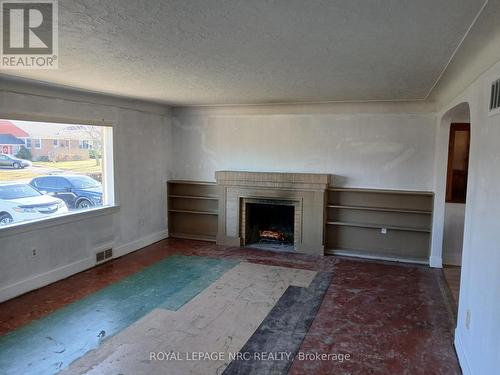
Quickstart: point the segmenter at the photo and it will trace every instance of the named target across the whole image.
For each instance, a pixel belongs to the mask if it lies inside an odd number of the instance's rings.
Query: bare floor
[[[459,299],[460,279],[461,271],[461,267],[457,266],[445,266],[443,269],[443,273],[448,286],[450,290],[452,296],[454,300],[455,305],[458,306]]]
[[[454,324],[450,316],[441,287],[442,272],[423,266],[361,260],[326,256],[311,256],[281,252],[217,246],[208,242],[168,239],[14,299],[0,304],[0,341],[22,331],[33,336],[34,341],[45,343],[43,333],[38,333],[38,321],[59,319],[61,309],[77,314],[79,306],[86,306],[87,310],[103,314],[101,306],[89,307],[95,295],[131,299],[122,303],[129,308],[114,310],[115,315],[102,320],[125,321],[120,317],[140,302],[134,291],[140,283],[143,287],[140,292],[152,298],[177,282],[181,287],[171,295],[185,302],[177,310],[163,303],[149,312],[145,312],[140,319],[124,322],[124,328],[114,336],[106,336],[97,349],[84,353],[71,363],[60,364],[60,370],[73,374],[89,373],[210,374],[378,374],[461,374],[453,345]],[[211,352],[226,348],[233,352],[247,350],[253,353],[272,352],[288,353],[290,357],[275,358],[273,362],[258,360],[251,363],[222,360],[218,363],[194,361],[190,362],[151,361],[150,352],[170,351],[183,353],[193,349]],[[205,280],[219,262],[230,262],[231,267],[219,268],[220,274],[216,280],[184,287],[184,280],[193,280],[178,268],[168,264],[173,255],[182,256],[182,264],[188,265],[192,273]],[[65,327],[58,327],[60,338],[55,349],[42,358],[53,364],[75,340],[65,336]],[[4,356],[5,365],[13,367],[29,364],[30,356],[24,354],[16,358]],[[94,325],[78,332],[79,336],[89,334],[89,339],[94,339],[100,329]],[[215,262],[212,268],[193,268],[187,258],[202,259],[203,267]],[[133,282],[130,287],[117,289],[114,285]],[[155,289],[148,290],[147,280],[155,280]],[[42,344],[33,354],[47,349]],[[330,355],[327,361],[316,355]],[[162,282],[169,274],[173,281]],[[166,267],[157,267],[166,261]]]

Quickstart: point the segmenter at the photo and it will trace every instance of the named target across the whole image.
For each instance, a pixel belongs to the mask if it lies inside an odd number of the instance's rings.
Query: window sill
[[[55,226],[63,225],[105,215],[110,215],[119,211],[119,206],[115,205],[113,206],[109,206],[90,209],[83,212],[74,212],[51,218],[22,223],[0,229],[0,238],[3,238],[27,232],[39,230]]]

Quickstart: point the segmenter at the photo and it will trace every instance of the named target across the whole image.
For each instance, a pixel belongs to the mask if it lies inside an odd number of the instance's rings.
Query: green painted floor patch
[[[196,278],[194,278],[181,289],[175,293],[162,304],[157,306],[164,309],[176,311],[197,295],[208,286],[218,279],[221,275],[238,263],[239,262],[227,261],[222,262],[216,259],[210,267],[210,272],[203,273]]]
[[[158,307],[174,310],[178,309],[198,294],[229,269],[235,266],[238,262],[197,256],[171,256],[107,287],[27,325],[0,337],[0,373],[8,375],[55,374],[89,351],[98,347],[102,340],[119,332]]]

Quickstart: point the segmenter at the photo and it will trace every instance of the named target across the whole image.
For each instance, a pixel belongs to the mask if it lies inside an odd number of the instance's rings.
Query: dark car
[[[88,176],[82,175],[59,175],[57,176],[44,176],[33,178],[30,184],[43,193],[50,194],[63,200],[70,209],[82,209],[102,205],[102,200],[103,196],[101,183]]]
[[[29,167],[33,164],[30,161],[18,158],[12,155],[0,153],[0,167],[11,167],[17,169],[28,167]]]

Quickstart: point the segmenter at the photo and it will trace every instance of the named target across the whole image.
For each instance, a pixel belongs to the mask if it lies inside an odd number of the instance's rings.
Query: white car
[[[9,183],[0,183],[0,226],[26,221],[41,219],[68,212],[68,209],[63,200],[48,195],[44,195],[28,184],[22,183],[11,182]]]

